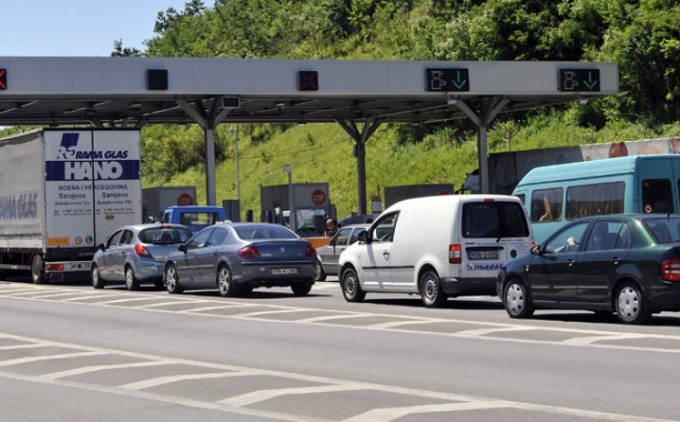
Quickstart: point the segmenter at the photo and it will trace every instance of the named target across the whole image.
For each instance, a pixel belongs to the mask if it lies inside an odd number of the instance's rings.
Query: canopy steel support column
[[[485,100],[479,115],[473,110],[462,100],[456,99],[454,105],[466,114],[478,127],[478,163],[481,193],[489,193],[488,145],[487,134],[488,128],[500,111],[509,103],[509,99],[503,99],[500,97],[491,97]]]
[[[355,142],[357,163],[358,195],[358,210],[360,214],[367,214],[366,174],[366,166],[365,162],[366,154],[365,146],[367,141],[380,125],[381,121],[377,119],[367,119],[360,132],[354,121],[336,119],[336,121],[352,138]]]
[[[229,113],[230,109],[225,109],[221,107],[222,101],[222,97],[216,97],[213,101],[209,114],[208,115],[200,102],[193,106],[185,100],[176,100],[176,103],[197,123],[203,128],[206,153],[205,157],[206,161],[205,173],[206,181],[206,191],[207,205],[216,205],[217,201],[216,196],[215,155],[214,148],[214,130],[223,118]]]

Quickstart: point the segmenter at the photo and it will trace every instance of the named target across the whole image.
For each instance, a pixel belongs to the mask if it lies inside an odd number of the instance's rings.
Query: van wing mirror
[[[368,236],[368,232],[366,231],[361,231],[363,232],[359,233],[358,240],[360,242],[369,243]]]

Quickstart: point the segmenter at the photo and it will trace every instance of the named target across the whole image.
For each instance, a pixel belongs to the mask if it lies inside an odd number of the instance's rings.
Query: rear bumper
[[[448,295],[455,296],[464,296],[481,295],[496,296],[496,277],[464,278],[458,278],[452,277],[450,278],[444,278],[440,280],[442,286],[442,290]]]
[[[298,273],[293,275],[271,275],[271,267],[259,265],[257,266],[245,266],[237,273],[232,274],[232,282],[239,286],[261,287],[264,286],[289,286],[293,284],[313,282],[317,279],[317,269],[316,264],[312,265],[297,265]]]

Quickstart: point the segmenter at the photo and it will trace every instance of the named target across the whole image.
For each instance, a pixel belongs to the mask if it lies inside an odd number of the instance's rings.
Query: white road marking
[[[207,379],[211,379],[233,377],[251,376],[254,374],[247,372],[235,372],[206,373],[167,376],[154,378],[128,384],[120,385],[117,387],[132,390],[141,390],[167,384],[189,380]]]
[[[250,318],[268,315],[272,315],[288,313],[299,312],[309,312],[309,310],[304,308],[296,308],[292,309],[282,309],[267,311],[262,311],[240,314],[236,315],[233,317],[244,318]]]
[[[510,327],[498,327],[481,329],[467,330],[457,332],[456,335],[464,337],[478,337],[493,333],[506,332],[521,331],[525,331],[529,330],[531,331],[535,331],[535,329],[530,327],[518,326],[514,326]]]
[[[144,297],[132,297],[120,299],[116,299],[108,301],[99,302],[96,304],[101,305],[108,305],[121,303],[138,301],[151,300],[159,300],[153,296],[146,296]]]
[[[27,363],[42,361],[46,360],[67,359],[72,358],[93,356],[106,354],[106,352],[96,351],[89,351],[87,352],[78,352],[61,354],[57,354],[40,356],[36,356],[21,358],[12,359],[0,361],[0,367],[4,367],[17,365]]]
[[[577,337],[565,340],[560,343],[564,344],[583,345],[587,345],[595,343],[599,341],[625,340],[630,339],[638,339],[649,338],[649,336],[645,334],[631,333],[618,333],[614,335],[610,334],[605,334],[597,336]]]
[[[45,374],[44,377],[50,379],[56,379],[100,371],[116,369],[123,369],[144,367],[148,367],[168,365],[172,364],[171,362],[163,361],[148,361],[144,362],[125,363],[102,365],[95,365],[82,367],[68,370]]]
[[[418,414],[438,412],[448,412],[470,410],[476,410],[508,407],[507,403],[499,401],[472,401],[473,402],[437,404],[402,407],[373,409],[371,410],[344,420],[343,422],[389,422],[411,414]]]
[[[259,402],[283,396],[290,395],[315,394],[321,393],[345,391],[354,391],[364,389],[361,385],[349,383],[346,384],[321,386],[305,387],[290,388],[272,389],[256,391],[225,399],[215,402],[226,404],[237,407],[244,407]]]
[[[347,314],[324,316],[315,317],[294,321],[300,323],[314,323],[330,321],[337,319],[353,318],[357,318],[374,316],[376,314],[364,313],[347,313]]]
[[[10,345],[6,346],[0,346],[0,350],[10,350],[25,349],[36,348],[47,347],[43,344],[38,343],[36,344],[33,343],[29,344]]]
[[[331,385],[318,387],[309,387],[308,393],[318,393],[321,388],[329,391],[347,386],[360,389],[449,401],[454,403],[375,409],[348,418],[343,422],[389,422],[405,415],[438,412],[452,412],[464,410],[480,410],[505,407],[531,411],[536,411],[605,421],[628,422],[672,422],[664,419],[632,416],[621,414],[518,402],[393,386],[352,381],[302,374],[283,372],[181,359],[62,343],[0,333],[0,337],[58,347],[85,350],[81,353],[73,353],[68,356],[102,354],[144,359],[149,361],[117,365],[124,368],[151,363],[158,365],[169,364],[181,364],[226,371],[238,372],[239,376],[262,375],[327,384]],[[107,393],[170,403],[197,408],[218,410],[230,413],[248,415],[294,422],[320,422],[317,418],[251,409],[229,405],[229,398],[214,403],[180,397],[149,393],[129,388],[100,386],[95,384],[56,379],[63,378],[66,372],[82,371],[86,368],[79,368],[74,370],[44,375],[23,375],[0,371],[0,377]],[[255,403],[262,401],[264,396],[268,395],[272,398],[289,394],[303,394],[307,386],[300,389],[288,388],[259,391],[249,399],[247,393],[230,398],[235,402],[244,404],[248,401]],[[130,386],[157,383],[163,378],[170,379],[170,377],[160,377],[125,385]],[[112,368],[116,365],[100,365],[99,367]],[[64,354],[44,357],[51,359]],[[87,367],[87,372],[91,372],[93,367]],[[188,377],[205,375],[192,374]]]

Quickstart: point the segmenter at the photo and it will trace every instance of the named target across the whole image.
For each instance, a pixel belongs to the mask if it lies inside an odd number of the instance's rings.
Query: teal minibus
[[[680,155],[640,155],[538,167],[531,170],[523,177],[512,193],[521,199],[532,226],[535,241],[540,244],[551,234],[569,221],[577,218],[595,215],[623,213],[674,213],[679,209],[678,194],[680,187]]]

